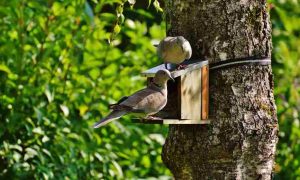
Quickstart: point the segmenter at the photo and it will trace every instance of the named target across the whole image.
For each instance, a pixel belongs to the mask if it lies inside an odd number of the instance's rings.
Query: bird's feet
[[[162,121],[163,119],[159,117],[149,116],[146,117],[142,119],[146,121],[154,121],[154,120],[158,121]]]
[[[179,64],[178,66],[177,64],[176,70],[181,70],[186,68],[188,66],[185,64]]]

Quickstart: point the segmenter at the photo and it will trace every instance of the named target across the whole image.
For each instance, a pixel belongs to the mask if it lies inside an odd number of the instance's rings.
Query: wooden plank
[[[194,70],[199,69],[204,66],[208,64],[208,62],[207,60],[203,61],[195,61],[197,60],[191,61],[189,60],[182,64],[184,64],[188,66],[183,69],[179,70],[175,70],[171,71],[171,75],[175,78],[183,75]],[[154,77],[155,74],[158,70],[165,69],[165,68],[164,64],[160,64],[162,65],[157,66],[143,72],[142,73],[143,76],[148,77]]]
[[[132,122],[136,123],[151,124],[169,124],[167,125],[172,124],[210,124],[211,121],[209,120],[204,120],[200,121],[200,120],[189,119],[185,120],[171,119],[155,120],[144,120],[135,118],[131,120],[133,121]]]
[[[173,119],[175,120],[171,119],[164,119],[163,122],[163,124],[210,124],[210,120],[183,120]]]
[[[209,66],[207,65],[201,68],[201,73],[202,79],[201,84],[202,82],[201,88],[202,86],[201,91],[202,96],[201,105],[201,119],[204,120],[208,119],[209,111]]]
[[[196,119],[201,120],[201,69],[199,69],[191,72],[185,73],[187,74],[181,76],[180,79],[181,79],[180,86],[181,102],[180,107],[181,110],[180,119]]]
[[[163,124],[163,120],[147,120],[135,118],[133,118],[130,120],[134,123],[138,123],[149,124]]]

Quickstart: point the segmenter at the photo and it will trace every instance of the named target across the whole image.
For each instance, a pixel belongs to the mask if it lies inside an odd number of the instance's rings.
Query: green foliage
[[[161,15],[156,13],[162,10],[157,0],[145,0],[143,8],[130,8],[138,2],[134,0],[101,0],[51,1],[9,0],[11,1],[0,1],[0,160],[0,179],[131,179],[155,177],[169,179],[170,173],[161,162],[160,154],[167,128],[162,126],[132,124],[128,117],[97,130],[91,128],[92,124],[109,112],[107,105],[113,103],[124,95],[127,95],[144,86],[145,79],[139,76],[141,71],[159,63],[152,43],[157,43],[165,34],[164,25],[159,23]],[[270,10],[273,27],[273,66],[275,77],[275,91],[280,127],[280,139],[277,152],[276,179],[297,179],[300,175],[300,130],[299,126],[300,88],[300,4],[299,0],[270,0]]]
[[[163,165],[160,157],[163,138],[167,127],[152,125],[142,125],[132,124],[128,118],[124,118],[120,121],[112,123],[105,127],[97,130],[92,129],[92,124],[108,113],[107,105],[113,103],[124,95],[128,95],[144,86],[145,79],[139,76],[141,71],[159,63],[152,42],[162,38],[165,32],[162,24],[155,24],[155,19],[141,14],[140,18],[152,21],[152,24],[119,15],[143,12],[147,15],[147,10],[129,8],[130,4],[115,0],[95,0],[89,3],[83,0],[51,1],[10,0],[0,2],[0,147],[0,179],[101,179],[116,179],[154,177],[167,178],[171,174]],[[119,9],[115,12],[120,3],[124,3],[124,10]],[[123,19],[119,24],[119,16]],[[116,23],[119,29],[115,28]]]
[[[284,1],[278,0],[271,0],[271,16],[273,27],[273,68],[275,76],[275,92],[279,123],[280,126],[279,143],[277,147],[277,156],[275,169],[277,173],[276,178],[279,179],[296,179],[300,177],[300,161],[299,157],[300,151],[300,130],[299,126],[300,100],[300,7],[300,0],[288,0]]]

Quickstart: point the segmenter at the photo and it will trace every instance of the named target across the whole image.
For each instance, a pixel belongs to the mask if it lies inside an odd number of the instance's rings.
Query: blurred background
[[[161,63],[158,59],[153,45],[165,36],[165,23],[158,0],[140,1],[129,0],[122,7],[119,0],[67,0],[63,1],[45,0],[1,0],[0,5],[0,179],[158,179],[172,179],[171,172],[163,165],[160,155],[162,146],[168,130],[168,126],[133,124],[128,117],[110,124],[104,128],[93,130],[91,125],[109,112],[107,105],[145,86],[145,79],[140,76],[140,72]],[[275,179],[300,179],[300,132],[299,123],[300,101],[300,0],[270,0],[268,4],[273,28],[273,69],[275,80],[275,92],[280,128],[280,139],[278,144],[275,171]]]

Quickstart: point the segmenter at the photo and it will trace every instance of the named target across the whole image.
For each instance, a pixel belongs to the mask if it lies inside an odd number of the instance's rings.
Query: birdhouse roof
[[[175,78],[183,75],[189,72],[193,71],[197,69],[199,69],[208,64],[208,62],[207,60],[201,61],[197,60],[190,61],[192,60],[187,60],[185,64],[184,62],[183,64],[188,66],[183,69],[177,70],[172,70],[170,71],[173,78]],[[143,76],[148,77],[154,77],[155,73],[160,70],[165,68],[164,64],[162,64],[147,70],[143,72],[142,73]]]

